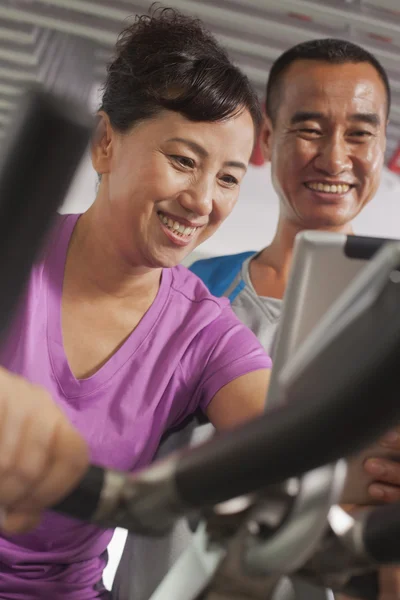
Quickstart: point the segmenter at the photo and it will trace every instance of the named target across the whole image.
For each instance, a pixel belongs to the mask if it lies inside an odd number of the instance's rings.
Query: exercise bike
[[[181,516],[190,516],[199,522],[191,545],[153,595],[151,600],[277,600],[290,595],[286,575],[300,591],[311,585],[369,600],[378,598],[377,566],[400,561],[400,505],[382,506],[351,517],[338,506],[346,475],[345,457],[355,453],[383,434],[400,416],[398,397],[400,377],[400,244],[392,243],[383,248],[352,285],[343,301],[349,310],[331,316],[335,326],[315,332],[313,344],[301,349],[283,371],[284,402],[263,416],[235,430],[219,435],[202,445],[171,456],[133,475],[91,466],[77,488],[52,509],[103,527],[120,527],[146,535],[163,535]],[[0,176],[0,241],[3,259],[0,268],[1,279],[8,282],[7,293],[0,296],[0,334],[4,336],[32,264],[90,138],[91,120],[83,112],[38,89],[27,95],[3,152]],[[31,151],[40,144],[41,154]]]

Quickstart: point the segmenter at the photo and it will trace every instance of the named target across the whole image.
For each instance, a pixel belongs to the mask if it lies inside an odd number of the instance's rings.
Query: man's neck
[[[271,243],[259,253],[256,259],[251,262],[250,269],[250,274],[254,288],[260,296],[269,296],[277,298],[282,298],[288,281],[292,260],[295,240],[297,234],[305,229],[289,221],[280,217],[274,237]],[[324,231],[330,231],[339,233],[352,234],[353,230],[349,223],[344,226],[336,228],[323,228]]]

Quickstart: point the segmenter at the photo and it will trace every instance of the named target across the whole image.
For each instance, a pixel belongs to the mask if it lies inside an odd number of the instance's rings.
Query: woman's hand
[[[83,475],[88,465],[88,450],[86,444],[45,390],[39,386],[32,384],[0,367],[0,512],[1,516],[0,527],[7,533],[19,533],[35,526],[43,509],[50,507],[71,491]]]

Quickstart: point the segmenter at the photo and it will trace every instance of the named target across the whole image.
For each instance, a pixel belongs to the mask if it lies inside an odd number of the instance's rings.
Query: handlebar
[[[308,581],[323,587],[329,586],[335,591],[367,600],[374,600],[379,596],[378,565],[400,564],[400,545],[398,536],[400,529],[400,504],[393,504],[360,511],[348,518],[348,522],[346,526],[335,527],[335,518],[342,510],[335,506],[335,511],[330,518],[331,527],[315,552],[297,574]]]
[[[321,349],[286,385],[285,405],[275,408],[261,417],[233,431],[218,435],[209,442],[156,464],[136,475],[115,474],[107,471],[97,478],[98,485],[93,487],[93,471],[102,472],[98,467],[91,467],[77,489],[54,509],[72,513],[72,503],[75,503],[74,517],[87,518],[87,508],[84,516],[76,499],[83,494],[91,497],[91,507],[97,506],[91,516],[96,522],[109,524],[117,521],[119,526],[137,529],[139,522],[152,522],[150,513],[141,521],[144,514],[143,502],[145,497],[155,517],[157,510],[172,518],[189,511],[217,504],[299,475],[359,450],[385,432],[400,416],[398,393],[400,386],[400,285],[390,278],[371,298],[367,307],[363,300],[363,308],[331,339]],[[400,244],[391,244],[379,252],[378,260],[385,264],[392,262],[395,269],[400,263]],[[118,482],[120,498],[105,515],[102,505],[112,492],[106,481],[110,479]],[[126,521],[121,515],[121,502],[126,504]]]
[[[38,88],[26,92],[17,108],[12,127],[2,145],[0,169],[0,255],[2,259],[0,265],[1,281],[6,282],[7,293],[0,294],[0,336],[4,335],[30,272],[33,263],[50,228],[56,211],[63,202],[72,178],[88,144],[92,128],[91,120],[79,106],[62,100]]]
[[[400,504],[394,504],[377,508],[371,511],[365,518],[362,530],[362,542],[366,554],[379,564],[400,563]]]
[[[125,521],[129,512],[129,526],[140,529],[143,515],[151,523],[154,509],[172,518],[190,510],[216,504],[298,475],[361,449],[390,427],[400,416],[397,389],[400,382],[400,336],[399,285],[389,281],[372,300],[368,310],[362,311],[301,370],[286,386],[285,404],[234,431],[219,435],[204,445],[174,456],[136,475],[117,473],[92,465],[76,490],[53,509],[81,518],[109,524]],[[30,92],[20,107],[13,129],[4,145],[0,169],[0,250],[2,257],[13,256],[0,262],[1,279],[7,282],[7,293],[0,296],[0,334],[4,334],[33,262],[49,229],[56,210],[62,202],[76,168],[87,146],[91,131],[91,119],[82,112],[38,89]],[[394,243],[390,251],[400,265],[400,246]],[[389,248],[384,248],[379,254],[381,261],[389,257]],[[357,426],[361,415],[363,424]]]

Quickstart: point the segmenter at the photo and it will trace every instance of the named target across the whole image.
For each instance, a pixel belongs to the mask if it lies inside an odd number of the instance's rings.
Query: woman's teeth
[[[159,218],[164,225],[178,235],[188,237],[193,235],[198,228],[196,227],[188,227],[173,220],[165,215],[161,212],[157,212]]]
[[[313,190],[328,193],[338,193],[340,194],[348,192],[350,188],[350,185],[346,184],[331,185],[327,184],[319,183],[306,183],[306,187],[307,187]]]

